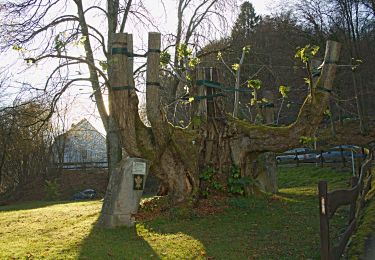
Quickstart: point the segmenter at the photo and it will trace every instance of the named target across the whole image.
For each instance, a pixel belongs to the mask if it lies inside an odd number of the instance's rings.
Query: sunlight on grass
[[[164,234],[156,232],[142,224],[138,224],[136,228],[137,230],[137,234],[143,238],[150,246],[160,258],[167,259],[205,259],[205,248],[201,242],[188,235],[184,234],[180,232],[174,234],[170,234],[166,233]]]
[[[97,219],[102,202],[96,201],[91,202],[69,203],[53,205],[46,207],[32,209],[13,211],[0,211],[0,259],[15,258],[25,258],[33,256],[35,258],[58,258],[73,259],[77,257],[79,250],[79,244],[85,237],[89,235],[93,225]]]
[[[136,227],[130,228],[125,227],[112,229],[104,229],[96,225],[103,201],[69,202],[31,202],[4,207],[0,207],[0,259],[147,259],[309,259],[319,259],[319,227],[317,191],[318,180],[326,179],[329,183],[329,187],[346,187],[350,176],[348,172],[336,171],[326,168],[304,167],[280,169],[278,176],[279,180],[280,192],[275,195],[268,194],[246,197],[232,197],[228,199],[228,207],[224,212],[206,216],[190,214],[185,217],[179,217],[171,211],[153,220],[137,223]],[[336,219],[338,231],[347,220],[340,215]]]

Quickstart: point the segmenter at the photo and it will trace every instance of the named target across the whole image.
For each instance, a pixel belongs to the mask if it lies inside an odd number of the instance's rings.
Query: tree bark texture
[[[296,121],[288,127],[275,127],[251,124],[233,117],[225,113],[223,97],[216,97],[217,89],[207,88],[207,98],[196,102],[208,102],[200,112],[200,117],[186,128],[175,127],[168,122],[160,104],[159,81],[160,69],[159,65],[160,33],[150,33],[147,66],[146,98],[147,102],[147,114],[151,127],[147,127],[141,122],[138,112],[138,98],[134,90],[134,84],[129,57],[125,52],[114,51],[111,58],[112,74],[109,80],[112,88],[111,94],[114,118],[120,132],[121,143],[130,157],[139,157],[149,160],[151,164],[151,170],[169,190],[169,194],[173,202],[177,203],[185,200],[192,196],[197,196],[205,184],[200,176],[204,170],[210,167],[216,171],[214,180],[223,184],[227,183],[229,168],[234,165],[239,165],[241,176],[249,176],[255,179],[259,177],[259,173],[255,168],[259,160],[258,156],[266,152],[277,152],[298,146],[301,136],[312,136],[321,120],[328,105],[329,97],[336,71],[336,66],[339,56],[340,44],[331,41],[327,42],[324,64],[320,78],[314,87],[311,95],[307,96]],[[114,35],[113,48],[128,50],[129,35],[120,33]],[[215,69],[208,79],[215,81],[220,81],[220,73]],[[269,190],[272,191],[276,188],[271,183]]]

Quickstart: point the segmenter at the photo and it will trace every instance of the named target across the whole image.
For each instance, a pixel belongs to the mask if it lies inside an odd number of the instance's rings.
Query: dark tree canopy
[[[251,2],[245,1],[241,6],[239,15],[232,30],[232,36],[235,40],[238,37],[249,38],[249,37],[261,20],[261,16],[256,14],[255,10]]]

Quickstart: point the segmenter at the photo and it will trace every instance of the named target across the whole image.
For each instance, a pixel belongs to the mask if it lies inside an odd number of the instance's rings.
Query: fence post
[[[299,167],[299,162],[298,153],[296,150],[295,154],[296,166]]]
[[[319,205],[320,213],[319,211],[320,221],[320,243],[321,247],[320,249],[321,255],[321,259],[324,260],[329,260],[331,259],[330,250],[329,227],[328,206],[327,181],[320,181],[318,185],[319,195]]]
[[[323,167],[324,160],[323,155],[323,150],[321,150],[320,153],[320,166]]]
[[[355,199],[351,202],[350,206],[349,217],[349,223],[348,221],[349,225],[355,217],[356,212],[357,200],[357,199],[358,194]],[[351,187],[353,188],[358,185],[358,177],[356,176],[352,176],[351,181]],[[358,192],[360,192],[359,189]]]
[[[344,168],[346,165],[346,161],[344,155],[342,146],[340,144],[340,152],[343,165]]]

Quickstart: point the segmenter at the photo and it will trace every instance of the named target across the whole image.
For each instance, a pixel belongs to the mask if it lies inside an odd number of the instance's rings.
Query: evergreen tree
[[[252,32],[253,32],[255,27],[259,24],[261,20],[261,16],[256,14],[255,10],[252,3],[251,3],[247,1],[241,5],[240,11],[241,10],[239,15],[232,30],[232,38],[235,39],[238,37],[248,38]]]

